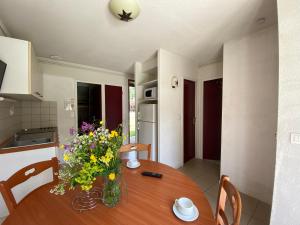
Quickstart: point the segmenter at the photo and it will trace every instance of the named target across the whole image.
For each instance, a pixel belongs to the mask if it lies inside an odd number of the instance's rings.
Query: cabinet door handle
[[[40,92],[35,92],[38,96],[42,97],[44,96],[39,93]]]

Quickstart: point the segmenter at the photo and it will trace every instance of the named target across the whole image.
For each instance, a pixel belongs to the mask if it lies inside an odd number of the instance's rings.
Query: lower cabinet
[[[25,151],[0,154],[0,163],[1,167],[0,174],[0,181],[8,179],[9,177],[22,168],[34,163],[51,159],[51,158],[56,157],[56,147],[52,147],[48,148],[45,148]],[[49,169],[36,176],[31,178],[25,182],[15,187],[12,191],[17,202],[21,201],[26,195],[38,187],[52,180],[52,169]],[[0,195],[0,218],[9,215],[8,210],[4,201],[2,195]]]

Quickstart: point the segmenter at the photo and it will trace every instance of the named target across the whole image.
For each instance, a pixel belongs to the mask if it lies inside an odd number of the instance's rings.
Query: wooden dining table
[[[15,211],[6,218],[3,225],[169,225],[184,224],[213,225],[215,224],[211,207],[204,193],[197,184],[188,177],[179,171],[161,163],[145,160],[141,160],[141,166],[136,169],[130,169],[124,166],[122,169],[123,179],[127,190],[122,195],[120,203],[115,208],[108,208],[100,201],[97,207],[89,211],[79,212],[72,208],[72,199],[78,194],[79,190],[72,191],[68,191],[63,195],[50,194],[50,189],[54,187],[50,183],[35,190],[28,195],[20,202]],[[192,200],[199,211],[199,216],[194,222],[185,222],[176,217],[172,209],[175,199],[186,196]],[[140,174],[144,171],[149,171],[163,174],[162,178],[145,177]],[[100,181],[94,185],[101,185]]]

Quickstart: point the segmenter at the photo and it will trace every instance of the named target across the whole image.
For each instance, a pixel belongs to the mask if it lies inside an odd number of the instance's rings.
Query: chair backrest
[[[230,224],[235,225],[239,225],[240,223],[242,205],[240,195],[238,191],[230,181],[228,176],[223,175],[221,178],[220,183],[218,199],[216,213],[216,224],[219,225],[228,225]],[[225,212],[226,201],[228,201],[229,205],[232,209],[232,223],[229,223],[229,219]]]
[[[0,184],[0,191],[3,197],[9,211],[11,213],[14,211],[17,206],[17,203],[12,193],[11,189],[16,186],[24,182],[30,178],[37,175],[46,170],[50,168],[53,168],[53,182],[49,182],[54,184],[58,182],[58,160],[56,157],[49,160],[40,162],[29,165],[25,167],[18,171],[5,181],[1,181]]]
[[[121,146],[120,151],[118,152],[122,153],[134,151],[140,152],[141,151],[145,151],[149,152],[147,154],[147,159],[150,160],[151,154],[151,144],[129,144]]]

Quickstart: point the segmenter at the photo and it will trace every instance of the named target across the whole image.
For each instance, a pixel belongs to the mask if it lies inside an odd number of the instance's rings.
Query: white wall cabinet
[[[43,99],[43,86],[42,73],[37,61],[31,42],[27,41],[21,40],[0,36],[0,59],[7,64],[6,70],[0,91],[0,96],[8,96],[16,98],[25,99],[35,98],[39,99]]]

